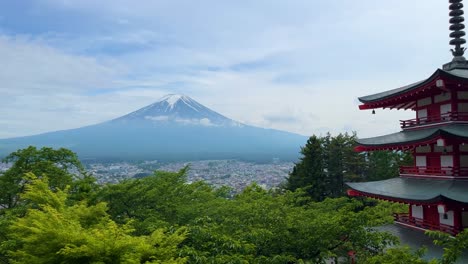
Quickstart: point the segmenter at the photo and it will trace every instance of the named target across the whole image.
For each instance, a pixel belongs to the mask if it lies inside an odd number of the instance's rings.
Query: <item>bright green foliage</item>
[[[437,260],[426,261],[422,259],[422,257],[426,250],[424,249],[420,249],[416,251],[413,250],[408,247],[400,247],[396,248],[390,248],[383,254],[379,254],[366,259],[365,263],[372,264],[409,264],[407,263],[416,264],[434,264],[438,263]]]
[[[35,147],[29,147],[9,154],[3,161],[13,163],[11,168],[0,175],[0,244],[7,240],[8,227],[11,219],[25,214],[25,206],[29,201],[20,198],[20,194],[24,192],[30,178],[24,176],[31,172],[41,178],[47,176],[48,180],[48,188],[55,190],[64,188],[70,186],[69,202],[86,199],[89,194],[98,188],[94,178],[86,174],[82,165],[75,154],[69,150],[63,148],[56,150],[49,148],[36,149]],[[5,252],[0,251],[0,262],[6,258]]]
[[[303,194],[293,193],[287,193],[283,195],[276,195],[266,191],[254,185],[248,188],[232,200],[228,200],[223,204],[219,204],[211,215],[200,218],[190,227],[190,234],[184,245],[190,248],[190,262],[197,263],[226,263],[225,259],[241,259],[248,263],[297,263],[301,261],[310,261],[317,263],[334,256],[344,256],[348,250],[354,250],[366,252],[369,247],[381,250],[385,246],[396,242],[392,236],[376,232],[368,232],[366,226],[374,220],[367,216],[372,215],[359,209],[362,205],[360,202],[346,198],[336,199],[328,199],[319,203],[309,203],[305,206],[296,206],[297,200],[304,198]]]
[[[189,232],[186,239],[182,244],[181,256],[187,256],[190,263],[297,263],[301,261],[320,261],[336,255],[343,256],[350,249],[365,251],[370,247],[380,250],[386,245],[392,244],[394,240],[391,236],[375,232],[368,232],[367,227],[375,223],[380,224],[386,220],[391,221],[391,214],[386,218],[382,216],[382,206],[366,206],[357,200],[345,198],[337,199],[328,199],[320,203],[314,203],[301,192],[288,192],[281,194],[264,190],[256,185],[252,185],[231,199],[227,199],[218,192],[201,183],[185,183],[185,169],[177,173],[158,172],[148,178],[127,180],[120,184],[108,186],[102,190],[99,196],[101,200],[108,202],[112,218],[120,222],[132,221],[137,230],[136,234],[147,234],[159,227],[186,226]]]
[[[133,179],[125,181],[119,184],[106,186],[98,195],[100,200],[108,202],[109,208],[109,212],[115,221],[123,223],[129,220],[135,220],[134,224],[137,229],[137,234],[147,234],[155,229],[159,227],[169,227],[175,225],[185,225],[199,215],[203,215],[204,211],[209,210],[207,203],[213,200],[217,196],[211,187],[204,183],[198,182],[191,184],[186,184],[186,172],[188,168],[186,167],[178,172],[162,172],[158,171],[152,176],[139,179]]]
[[[413,159],[411,153],[407,152],[393,151],[375,151],[367,153],[368,160],[367,165],[366,180],[372,181],[373,180],[382,180],[397,177],[399,174],[399,166],[408,166],[413,165]]]
[[[300,162],[296,164],[287,181],[286,189],[293,191],[299,188],[304,188],[312,199],[316,201],[321,201],[325,199],[328,191],[326,183],[326,176],[324,172],[324,163],[323,159],[324,153],[321,141],[317,136],[311,136],[308,140],[305,146],[301,149],[301,153],[303,156],[300,160]]]
[[[369,225],[372,226],[381,226],[393,222],[394,220],[393,213],[408,213],[408,205],[397,203],[382,201],[378,201],[368,198],[364,198],[366,199],[362,199],[363,207],[361,208],[367,216],[371,219]]]
[[[345,181],[355,181],[361,179],[364,173],[365,163],[364,155],[363,155],[354,151],[356,138],[356,134],[350,135],[346,133],[344,134],[339,134],[333,138],[329,133],[327,136],[321,138],[322,146],[324,150],[324,159],[326,180],[328,192],[326,197],[340,197],[344,195],[346,188],[344,184]]]
[[[68,192],[58,189],[54,193],[48,186],[47,178],[39,179],[32,174],[28,174],[28,182],[25,193],[20,197],[32,202],[25,216],[16,219],[10,226],[9,243],[15,245],[7,252],[13,263],[185,263],[185,259],[177,256],[177,245],[183,241],[186,235],[185,229],[180,229],[171,233],[167,233],[160,229],[156,230],[147,236],[132,236],[131,223],[121,226],[112,221],[106,212],[107,208],[106,203],[99,203],[93,206],[89,206],[83,201],[69,207],[66,203]]]
[[[344,196],[346,188],[344,184],[345,181],[355,181],[363,178],[365,165],[364,155],[354,152],[356,134],[350,135],[346,133],[333,137],[329,134],[324,137],[311,136],[304,147],[300,150],[303,156],[295,166],[287,179],[286,189],[293,191],[299,188],[306,190],[310,197],[316,201],[321,201],[328,197],[339,197]]]
[[[367,153],[359,153],[354,151],[357,137],[355,134],[350,135],[346,133],[332,137],[329,133],[323,137],[312,136],[301,150],[302,158],[294,167],[287,180],[285,188],[292,191],[302,187],[315,201],[321,201],[327,197],[331,198],[344,196],[346,189],[345,182],[351,182],[368,180],[381,180],[399,176],[399,166],[413,164],[411,153],[391,151],[378,151]]]
[[[460,256],[468,249],[468,229],[466,229],[453,238],[448,234],[436,231],[429,231],[425,232],[433,239],[435,244],[444,247],[444,253],[441,262],[443,264],[448,264],[455,263]]]
[[[24,189],[26,182],[23,178],[25,174],[31,172],[40,177],[47,175],[50,188],[64,188],[68,185],[71,185],[75,176],[69,170],[74,170],[81,175],[84,173],[84,169],[77,157],[75,153],[67,149],[62,148],[57,150],[45,147],[38,150],[34,147],[30,147],[16,151],[7,156],[3,161],[13,163],[13,166],[8,170],[0,175],[0,206],[4,208],[15,208],[20,200],[19,195]]]
[[[178,172],[156,172],[151,176],[139,179],[132,179],[98,188],[93,179],[85,174],[79,178],[72,178],[68,188],[48,181],[48,172],[38,177],[21,171],[21,194],[16,201],[22,205],[0,210],[0,241],[0,263],[203,263],[321,263],[331,258],[346,256],[349,250],[356,251],[358,259],[363,263],[375,256],[380,256],[382,261],[389,259],[384,250],[387,246],[396,244],[395,238],[388,234],[372,231],[372,227],[392,222],[391,213],[402,209],[397,205],[344,197],[331,199],[326,197],[340,195],[343,180],[363,174],[355,168],[360,161],[360,154],[349,153],[353,136],[344,135],[326,139],[312,138],[308,141],[309,149],[303,148],[304,155],[311,157],[303,163],[316,168],[321,181],[309,177],[298,178],[296,183],[303,181],[294,191],[267,191],[254,184],[232,198],[226,188],[216,190],[202,182],[187,184],[186,179],[187,167]],[[37,162],[54,171],[53,166],[60,168],[57,163]],[[296,172],[306,172],[300,165],[296,165]],[[317,193],[310,193],[315,188],[323,188]],[[336,186],[335,192],[330,192],[329,186]],[[334,158],[332,153],[336,153],[343,161]],[[312,188],[301,188],[304,184]]]

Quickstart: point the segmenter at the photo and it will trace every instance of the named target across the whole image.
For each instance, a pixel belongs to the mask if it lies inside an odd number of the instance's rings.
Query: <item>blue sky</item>
[[[357,131],[361,138],[398,131],[398,119],[409,119],[415,114],[410,111],[377,111],[376,115],[358,109],[357,97],[405,85],[425,78],[451,59],[448,34],[448,2],[437,0],[395,0],[389,1],[359,0],[312,1],[308,0],[251,0],[226,1],[214,0],[186,1],[178,0],[156,1],[118,0],[26,0],[0,2],[0,111],[0,139],[79,127],[109,120],[150,104],[169,93],[183,93],[224,115],[247,124],[290,131],[306,135]]]

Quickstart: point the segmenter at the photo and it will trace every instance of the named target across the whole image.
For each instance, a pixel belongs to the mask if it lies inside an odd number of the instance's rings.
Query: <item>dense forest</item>
[[[67,149],[38,148],[30,147],[12,153],[3,161],[13,163],[12,167],[0,175],[0,263],[323,263],[327,261],[347,263],[349,254],[353,252],[358,263],[453,263],[468,243],[467,233],[463,232],[454,239],[440,233],[431,233],[438,243],[446,248],[444,258],[430,262],[421,259],[425,249],[414,251],[398,245],[398,240],[390,234],[376,231],[374,227],[392,222],[392,213],[405,210],[404,206],[365,199],[351,199],[345,196],[345,181],[375,180],[394,177],[398,174],[398,166],[412,161],[408,154],[395,152],[357,153],[353,151],[355,135],[341,134],[337,136],[311,137],[301,151],[302,156],[283,185],[273,190],[265,190],[254,184],[234,195],[228,187],[215,189],[204,182],[186,183],[187,166],[176,173],[159,171],[148,177],[123,181],[117,184],[98,185],[93,177],[87,173],[75,154]]]

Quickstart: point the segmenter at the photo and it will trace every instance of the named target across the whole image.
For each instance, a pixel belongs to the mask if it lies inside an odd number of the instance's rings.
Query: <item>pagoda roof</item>
[[[397,105],[401,102],[392,102],[398,100],[402,100],[402,96],[405,97],[411,97],[411,100],[417,99],[415,96],[420,93],[429,90],[429,88],[433,87],[438,79],[458,81],[468,81],[468,69],[455,69],[449,70],[437,69],[430,77],[424,80],[420,81],[401,87],[383,92],[357,98],[364,104],[360,105],[360,109],[368,109],[384,107],[388,107],[393,108],[395,103]],[[408,107],[400,107],[403,108],[410,108],[415,106],[410,104]]]
[[[349,187],[358,192],[358,195],[400,202],[427,203],[432,203],[448,199],[464,203],[468,203],[468,181],[464,180],[451,180],[429,179],[423,179],[398,177],[386,180],[369,182],[350,183],[346,183]]]
[[[357,139],[358,146],[354,149],[357,151],[366,151],[371,150],[399,148],[417,146],[430,143],[442,137],[450,136],[460,138],[468,138],[468,125],[458,124],[452,124],[448,125],[421,129],[407,130],[382,136],[362,139]]]

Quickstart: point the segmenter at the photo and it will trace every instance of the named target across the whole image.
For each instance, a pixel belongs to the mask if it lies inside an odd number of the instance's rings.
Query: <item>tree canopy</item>
[[[12,167],[0,175],[0,207],[9,208],[13,208],[18,205],[20,192],[23,192],[25,187],[28,182],[24,177],[27,173],[32,173],[36,175],[40,178],[44,176],[48,176],[48,185],[52,188],[59,188],[63,189],[67,186],[72,184],[74,180],[85,178],[86,173],[81,163],[75,153],[67,149],[61,148],[56,150],[51,148],[46,147],[39,149],[30,145],[30,147],[16,151],[4,158],[3,162],[12,163]]]
[[[21,195],[21,199],[26,199],[31,202],[24,217],[17,218],[9,227],[9,232],[8,236],[11,247],[6,247],[7,254],[14,263],[167,263],[185,263],[186,259],[177,256],[177,245],[185,239],[187,229],[183,228],[170,232],[161,229],[157,229],[147,236],[132,236],[133,230],[130,222],[120,225],[111,220],[107,212],[107,204],[102,202],[95,205],[89,205],[83,201],[67,207],[66,201],[69,194],[68,190],[57,189],[54,193],[50,188],[47,178],[38,179],[34,174],[30,173],[25,176],[29,179],[25,192]]]
[[[61,168],[59,175],[70,173],[55,160],[50,163],[40,163],[51,170],[19,170],[19,165],[12,164],[21,174],[17,196],[17,204],[22,206],[0,208],[0,263],[323,263],[327,260],[344,258],[351,252],[355,252],[359,263],[429,263],[421,259],[422,251],[415,252],[397,246],[398,240],[389,234],[376,231],[373,227],[392,222],[392,212],[401,209],[399,205],[380,202],[370,203],[366,200],[350,199],[327,191],[323,197],[310,195],[311,189],[299,187],[294,190],[265,190],[254,184],[232,197],[228,188],[215,189],[204,182],[188,183],[186,179],[187,166],[178,172],[156,172],[148,177],[126,180],[119,183],[100,186],[95,185],[91,178],[70,176],[67,184],[50,180],[49,173]],[[351,169],[354,163],[339,162],[330,156],[336,149],[348,144],[344,136],[336,141],[330,139],[310,138],[308,146],[322,147],[322,150],[303,149],[304,155],[321,156],[321,160],[308,163],[327,173],[323,175],[327,184],[336,184],[325,177],[342,173],[342,178],[351,177],[358,172]],[[324,170],[328,166],[341,167],[346,169]],[[310,186],[320,187],[312,182]]]
[[[301,151],[302,156],[286,180],[285,188],[289,190],[294,191],[300,188],[305,190],[314,201],[321,201],[328,197],[339,197],[344,196],[346,191],[345,182],[381,180],[399,176],[399,166],[413,164],[411,153],[394,151],[378,151],[366,153],[360,153],[353,151],[356,144],[356,134],[350,134],[346,133],[335,136],[328,134],[322,137],[318,137],[314,135],[310,137]]]

